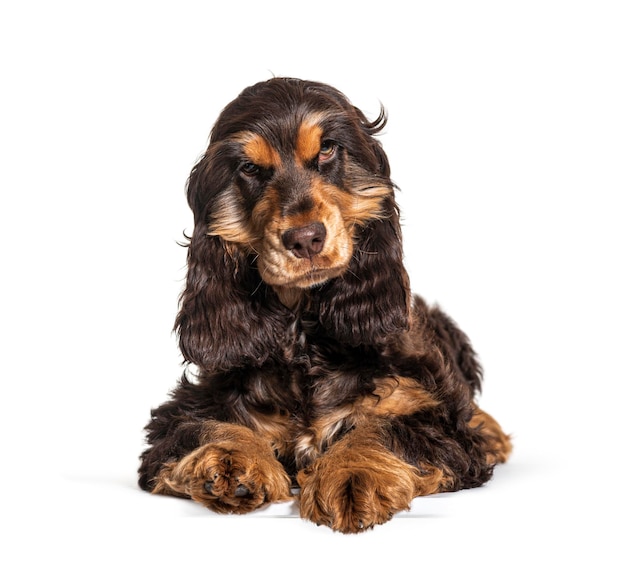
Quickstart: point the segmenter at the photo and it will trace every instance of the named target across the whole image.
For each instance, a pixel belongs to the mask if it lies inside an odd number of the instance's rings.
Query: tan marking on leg
[[[257,436],[249,428],[234,424],[209,421],[204,426],[199,447],[178,461],[166,463],[157,477],[153,492],[159,494],[169,494],[188,497],[217,512],[224,513],[245,513],[271,502],[290,499],[290,480],[281,464],[276,459],[271,445],[268,441]]]
[[[376,379],[376,390],[372,396],[367,396],[363,401],[363,407],[370,409],[373,414],[382,416],[399,415],[407,415],[439,405],[438,401],[428,392],[418,385],[414,379],[399,376]]]
[[[474,428],[478,428],[486,438],[490,446],[490,450],[487,454],[487,463],[491,464],[502,463],[506,462],[512,450],[511,439],[509,435],[505,434],[501,427],[492,416],[483,411],[475,405],[473,417],[470,421],[470,426]]]
[[[273,450],[278,454],[282,456],[293,455],[293,436],[295,432],[295,426],[289,414],[262,414],[258,412],[248,412],[247,423],[252,429],[257,436],[269,442]]]
[[[333,441],[339,434],[361,424],[373,416],[382,417],[409,415],[418,411],[435,407],[440,404],[431,394],[418,385],[416,381],[410,378],[399,376],[391,376],[375,380],[376,388],[373,394],[364,396],[351,403],[337,407],[329,413],[314,420],[306,432],[300,435],[296,442],[295,451],[299,466],[306,466],[321,454]]]
[[[414,496],[436,493],[446,488],[449,480],[440,469],[425,465],[421,471],[398,458],[383,446],[378,437],[375,423],[370,423],[356,428],[333,445],[309,467],[299,472],[297,477],[300,488],[300,507],[302,516],[319,524],[324,524],[342,532],[358,532],[389,520],[395,513],[408,509]]]

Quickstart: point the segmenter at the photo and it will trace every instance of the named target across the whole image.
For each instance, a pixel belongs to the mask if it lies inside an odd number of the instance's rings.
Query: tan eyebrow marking
[[[328,117],[328,113],[321,111],[311,112],[301,121],[296,140],[295,159],[300,165],[309,162],[319,154],[324,133],[321,123],[324,119]]]
[[[253,163],[264,168],[274,168],[280,166],[281,162],[280,156],[277,150],[271,145],[260,135],[250,132],[245,132],[238,135],[236,139],[240,141],[243,145],[243,150],[248,159]]]
[[[296,160],[301,164],[308,162],[318,155],[321,147],[321,140],[323,132],[321,127],[316,123],[310,121],[306,121],[300,125],[296,142]]]

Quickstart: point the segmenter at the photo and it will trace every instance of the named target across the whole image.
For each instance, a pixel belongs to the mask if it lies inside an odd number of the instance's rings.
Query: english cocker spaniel
[[[273,502],[296,498],[302,518],[348,533],[363,531],[406,509],[415,496],[479,486],[490,478],[495,464],[506,461],[512,446],[497,422],[478,407],[474,398],[481,385],[481,369],[467,338],[443,312],[411,294],[403,259],[400,224],[387,157],[375,136],[387,122],[384,110],[371,122],[337,90],[325,84],[288,78],[275,78],[249,87],[224,109],[212,130],[209,147],[191,172],[186,191],[196,222],[188,246],[187,279],[175,325],[184,361],[195,366],[193,376],[187,369],[168,401],[154,410],[146,429],[149,448],[142,453],[139,484],[149,492],[190,498],[219,513],[246,513]]]

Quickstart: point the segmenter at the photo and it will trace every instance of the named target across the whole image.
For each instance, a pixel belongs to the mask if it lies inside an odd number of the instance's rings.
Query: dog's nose
[[[323,248],[326,236],[326,230],[324,225],[320,222],[315,222],[304,227],[294,228],[285,231],[282,236],[282,242],[286,249],[291,251],[297,258],[306,258],[310,259],[315,255],[320,253]]]

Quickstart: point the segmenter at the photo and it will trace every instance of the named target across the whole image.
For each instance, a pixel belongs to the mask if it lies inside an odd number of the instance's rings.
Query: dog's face
[[[303,309],[313,314],[327,336],[348,345],[375,344],[409,327],[410,287],[403,264],[400,223],[386,156],[375,136],[387,121],[384,112],[371,122],[337,90],[325,84],[279,77],[248,87],[224,109],[213,128],[208,150],[192,170],[188,184],[188,201],[194,213],[195,229],[189,245],[187,281],[176,323],[184,358],[211,371],[262,363],[290,343],[285,337],[294,315]]]
[[[202,171],[207,181],[200,187],[202,196],[190,196],[190,201],[206,219],[208,234],[220,237],[230,246],[254,255],[259,273],[264,282],[277,288],[302,289],[321,284],[345,272],[352,258],[359,230],[371,221],[384,216],[384,201],[393,191],[384,154],[372,135],[384,125],[384,114],[372,124],[336,90],[321,84],[280,79],[262,83],[247,89],[223,111],[214,128]]]

